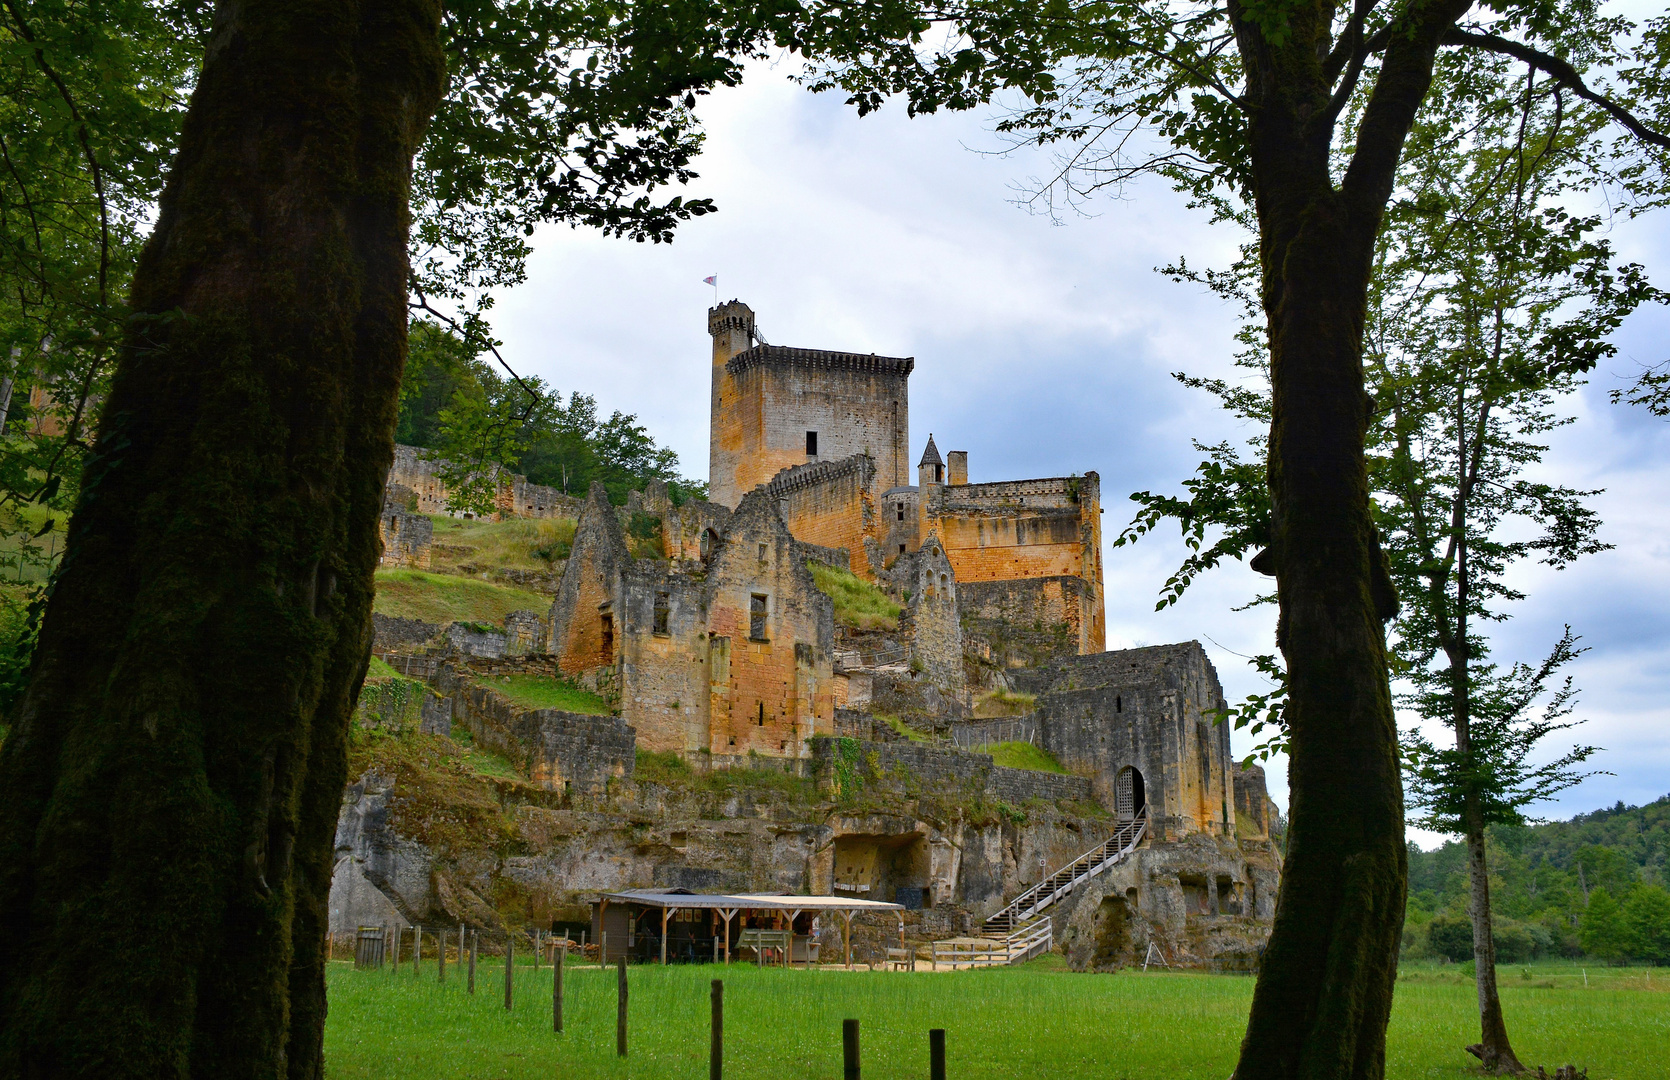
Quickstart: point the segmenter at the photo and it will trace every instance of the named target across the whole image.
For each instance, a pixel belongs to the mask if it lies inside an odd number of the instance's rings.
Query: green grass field
[[[376,572],[375,610],[384,615],[416,619],[444,626],[456,621],[501,625],[506,614],[516,610],[530,610],[543,613],[550,607],[550,598],[534,592],[465,577],[405,569],[389,569]]]
[[[462,565],[530,570],[549,570],[553,561],[568,558],[577,522],[566,518],[536,519],[513,519],[496,522],[455,518],[445,515],[432,515],[434,544],[439,548],[432,552],[432,567],[437,570],[449,570]]]
[[[927,1029],[947,1029],[948,1074],[959,1080],[1064,1077],[1158,1080],[1223,1080],[1232,1070],[1254,984],[1248,977],[1129,971],[1111,975],[1066,974],[1054,956],[1021,968],[939,974],[757,970],[746,965],[630,968],[630,1054],[623,1062],[614,1055],[615,972],[573,967],[566,973],[565,1034],[550,1032],[551,972],[518,965],[514,1012],[503,1010],[502,961],[483,958],[475,996],[466,995],[460,969],[449,965],[447,984],[437,985],[432,957],[416,978],[410,969],[357,972],[345,963],[331,964],[326,1049],[328,1080],[481,1080],[492,1078],[684,1080],[706,1077],[710,978],[725,979],[726,1077],[833,1080],[841,1074],[841,1019],[860,1020],[864,1075],[873,1080],[927,1076]],[[1538,965],[1529,981],[1504,968],[1503,1002],[1518,1053],[1531,1066],[1570,1063],[1589,1067],[1590,1080],[1657,1080],[1670,1074],[1670,992],[1670,972],[1590,974],[1591,987],[1568,965]],[[1472,983],[1435,970],[1400,979],[1389,1039],[1387,1076],[1393,1078],[1476,1077],[1461,1046],[1477,1039]]]
[[[977,748],[976,752],[990,754],[996,765],[1016,768],[1065,774],[1067,770],[1047,751],[1031,743],[1022,741],[1012,741],[985,745]]]
[[[897,629],[902,608],[878,587],[857,577],[850,569],[809,561],[808,566],[818,589],[830,597],[834,606],[834,618],[838,624],[857,629]]]

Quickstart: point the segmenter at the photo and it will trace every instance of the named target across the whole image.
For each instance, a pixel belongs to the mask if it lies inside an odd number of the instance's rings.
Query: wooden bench
[[[890,970],[904,970],[915,971],[916,954],[914,949],[890,947],[886,950],[886,961]]]

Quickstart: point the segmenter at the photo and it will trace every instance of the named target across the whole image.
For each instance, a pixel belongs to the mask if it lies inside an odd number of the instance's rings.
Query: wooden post
[[[438,983],[444,984],[446,972],[446,959],[447,935],[444,930],[437,930],[436,936],[438,956]]]
[[[627,1057],[627,1047],[628,987],[626,958],[623,954],[617,959],[618,969],[617,1039],[617,1057]]]
[[[507,931],[507,938],[505,954],[504,995],[504,1008],[508,1011],[512,1009],[513,993],[513,983],[514,941],[513,932]]]
[[[563,1032],[563,1006],[566,948],[562,947],[555,955],[553,959],[553,1030],[557,1033]]]
[[[844,1019],[842,1031],[843,1053],[843,1080],[861,1080],[859,1032],[859,1021],[855,1019]]]
[[[473,994],[475,990],[475,982],[479,936],[479,931],[472,932],[469,949],[468,972],[468,993]]]
[[[851,970],[851,951],[850,930],[853,913],[845,910],[842,914],[843,922],[843,944],[844,964],[847,969]]]
[[[711,982],[711,1025],[710,1048],[710,1080],[722,1080],[723,1068],[723,982],[716,979]]]
[[[667,963],[667,934],[669,918],[671,909],[663,907],[661,917],[660,962],[664,967]]]
[[[533,937],[533,947],[534,969],[536,973],[540,969],[543,950],[543,936],[542,931],[535,930]]]
[[[420,974],[421,946],[422,934],[421,926],[414,926],[414,936],[413,969],[415,978]]]
[[[930,1080],[946,1080],[945,1049],[945,1029],[930,1029],[929,1033],[930,1055]]]

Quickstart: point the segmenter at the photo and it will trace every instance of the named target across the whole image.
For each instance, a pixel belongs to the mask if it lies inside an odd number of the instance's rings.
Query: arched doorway
[[[1117,817],[1122,821],[1132,820],[1142,813],[1146,804],[1144,780],[1140,771],[1131,765],[1120,769],[1116,775],[1115,793],[1116,811]]]

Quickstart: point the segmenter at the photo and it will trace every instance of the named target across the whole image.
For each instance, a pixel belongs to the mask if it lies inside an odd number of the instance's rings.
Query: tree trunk
[[[1481,1025],[1481,1043],[1468,1049],[1479,1057],[1486,1071],[1516,1075],[1525,1071],[1510,1045],[1498,991],[1484,824],[1475,799],[1470,799],[1467,812],[1466,841],[1471,891],[1470,910],[1473,931],[1476,983]]]
[[[221,6],[157,222],[135,275],[132,325],[99,429],[25,693],[0,760],[0,1075],[23,1077],[321,1077],[327,901],[350,712],[367,665],[377,530],[405,348],[408,202],[412,156],[444,86],[439,0],[251,0]]]

